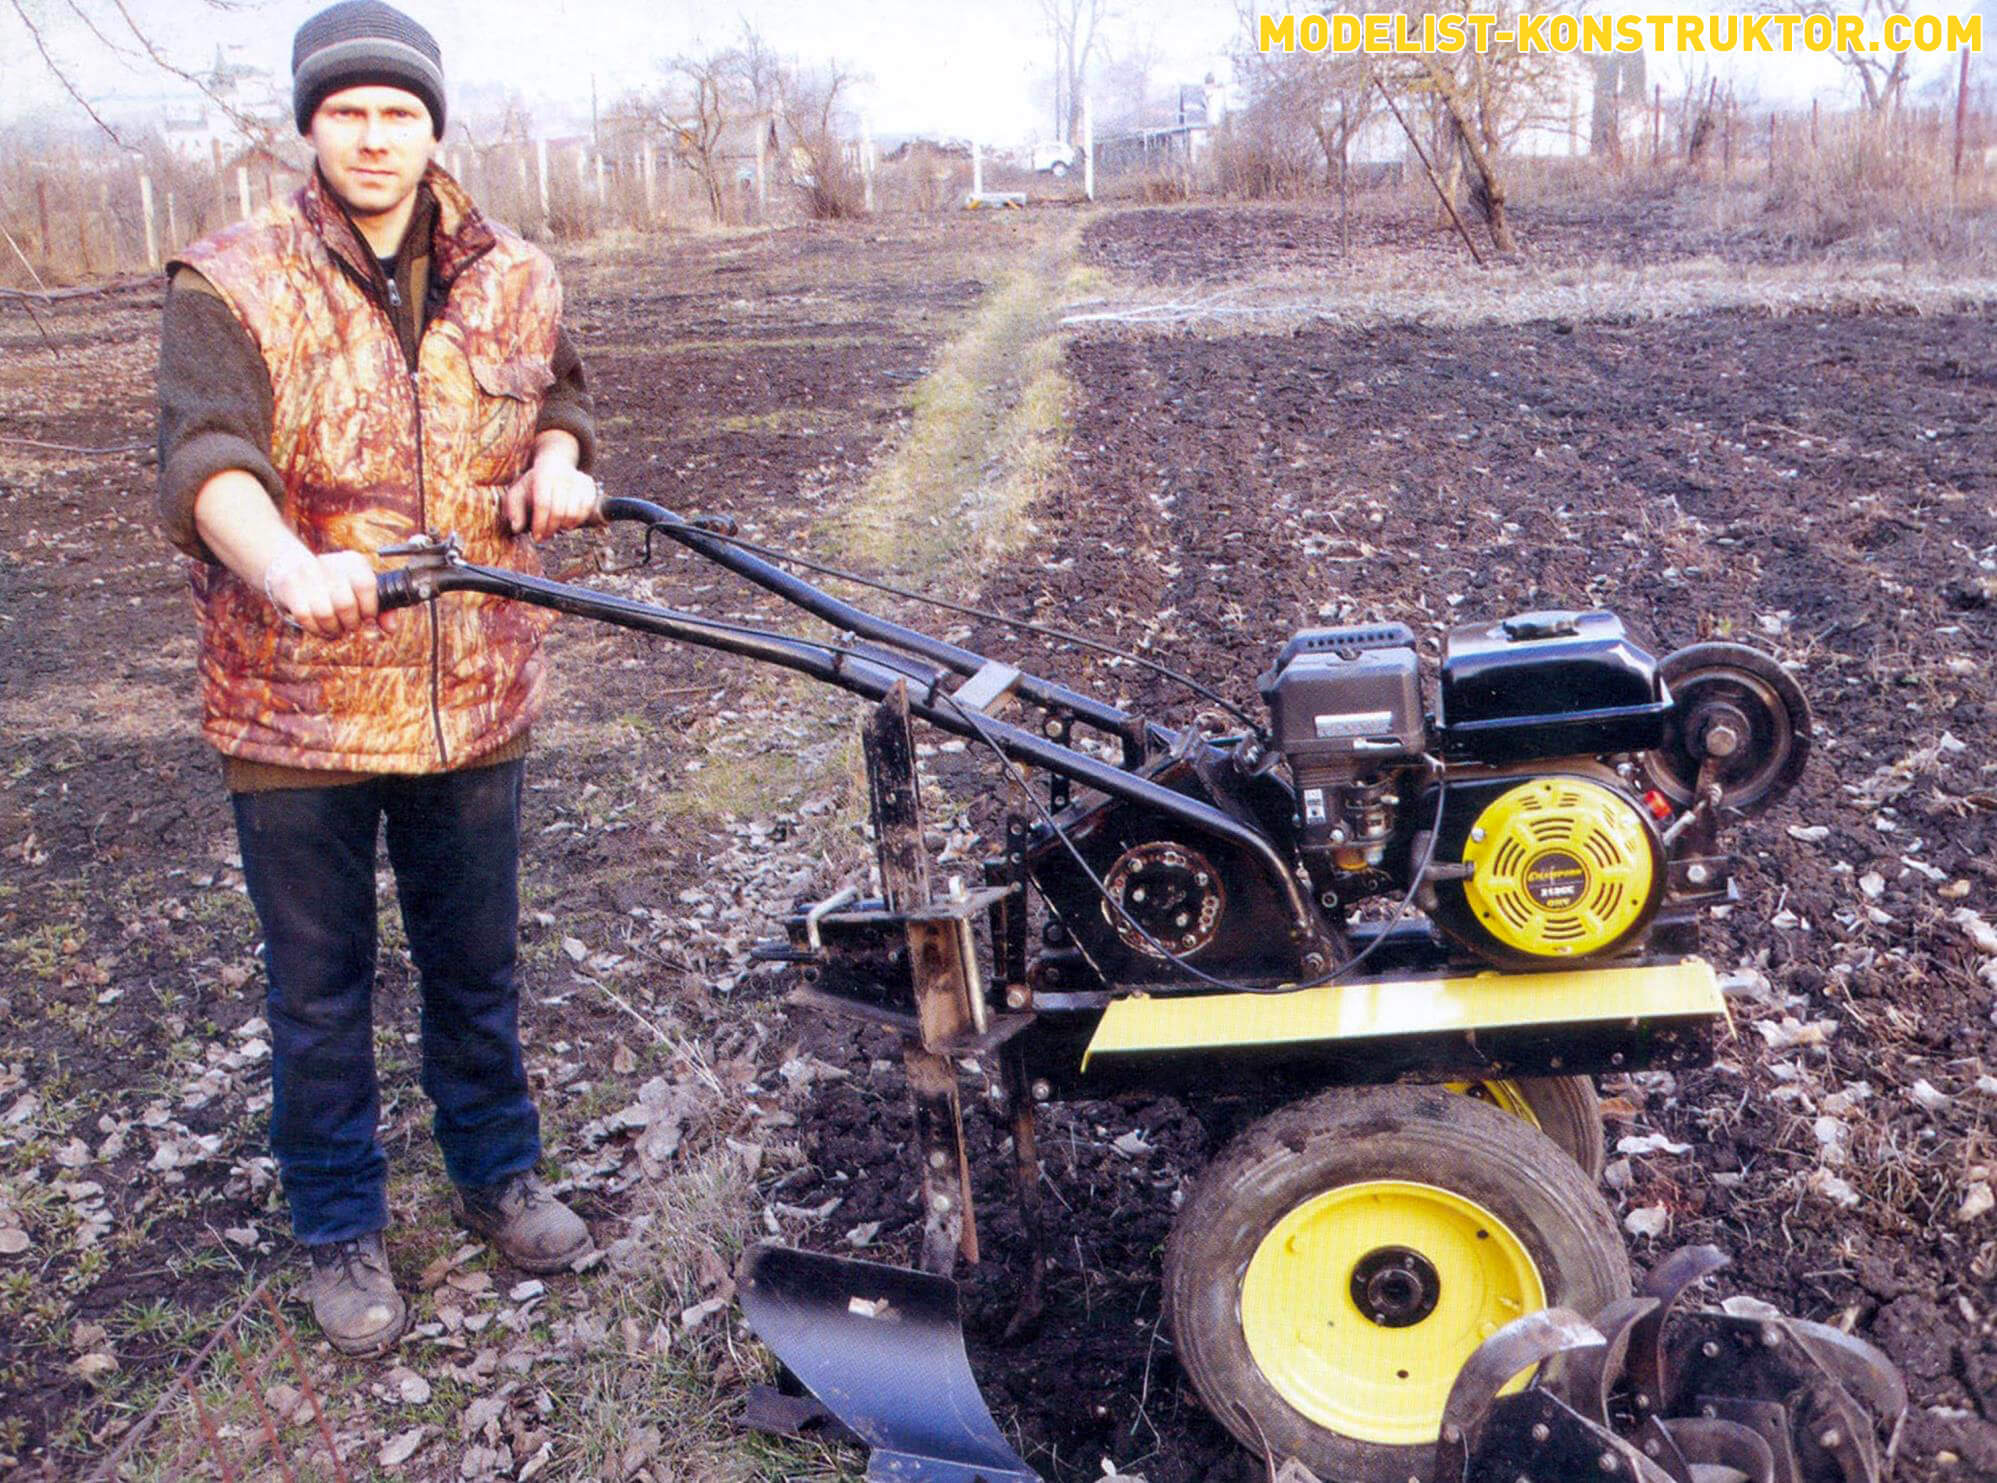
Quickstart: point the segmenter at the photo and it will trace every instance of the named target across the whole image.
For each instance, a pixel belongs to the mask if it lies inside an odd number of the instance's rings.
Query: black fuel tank
[[[1500,763],[1532,758],[1647,750],[1660,744],[1670,701],[1655,659],[1629,639],[1619,618],[1607,610],[1532,612],[1503,620],[1457,626],[1448,634],[1440,674],[1440,728],[1445,758]]]

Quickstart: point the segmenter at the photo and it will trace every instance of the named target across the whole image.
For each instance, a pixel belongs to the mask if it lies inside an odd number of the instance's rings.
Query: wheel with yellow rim
[[[1175,1221],[1165,1263],[1166,1306],[1180,1362],[1209,1410],[1252,1451],[1294,1457],[1321,1477],[1352,1483],[1399,1483],[1428,1478],[1443,1405],[1462,1365],[1487,1336],[1521,1314],[1555,1304],[1590,1314],[1630,1290],[1627,1260],[1610,1208],[1571,1157],[1524,1120],[1484,1102],[1439,1088],[1398,1087],[1333,1092],[1287,1107],[1247,1129],[1204,1173]]]
[[[1540,1130],[1567,1152],[1591,1182],[1599,1182],[1606,1163],[1598,1094],[1591,1079],[1584,1076],[1489,1079],[1444,1083],[1447,1089],[1486,1102]]]

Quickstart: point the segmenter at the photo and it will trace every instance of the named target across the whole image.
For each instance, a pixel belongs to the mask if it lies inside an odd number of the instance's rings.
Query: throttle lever
[[[436,597],[434,575],[448,568],[465,564],[461,547],[456,534],[448,534],[441,540],[427,532],[422,532],[401,543],[378,549],[375,554],[382,558],[397,557],[408,558],[403,567],[380,573],[376,577],[377,609],[383,612],[413,606]]]

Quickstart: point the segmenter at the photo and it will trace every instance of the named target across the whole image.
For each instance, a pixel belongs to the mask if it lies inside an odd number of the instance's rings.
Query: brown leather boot
[[[534,1172],[528,1170],[479,1190],[459,1186],[455,1200],[455,1216],[463,1226],[489,1240],[509,1262],[530,1273],[562,1272],[593,1249],[593,1241],[583,1220],[552,1194]]]
[[[305,1289],[315,1319],[332,1348],[351,1356],[373,1359],[391,1350],[409,1325],[407,1305],[395,1287],[379,1231],[342,1241],[308,1247],[311,1270]]]

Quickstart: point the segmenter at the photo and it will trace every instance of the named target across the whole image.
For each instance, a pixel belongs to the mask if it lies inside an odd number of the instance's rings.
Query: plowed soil
[[[1793,667],[1817,709],[1814,761],[1790,797],[1734,831],[1744,899],[1707,939],[1736,992],[1737,1034],[1710,1071],[1607,1080],[1608,1139],[1660,1132],[1691,1150],[1610,1157],[1617,1213],[1662,1209],[1669,1230],[1630,1241],[1637,1266],[1686,1241],[1715,1241],[1735,1256],[1730,1286],[1870,1337],[1903,1365],[1916,1399],[1901,1476],[1921,1480],[1997,1477],[1997,1214],[1972,1212],[1997,1167],[1993,987],[1961,911],[1997,918],[1992,583],[1997,557],[1997,317],[1715,315],[1632,324],[1076,338],[1067,361],[1077,392],[1065,461],[1026,551],[983,581],[982,603],[1142,645],[1253,707],[1253,680],[1290,631],[1331,620],[1404,619],[1434,648],[1447,623],[1538,607],[1612,606],[1657,653],[1715,635],[1757,644]],[[171,1260],[220,1248],[224,1227],[272,1223],[269,1202],[231,1180],[230,1158],[254,1154],[261,1127],[242,1107],[173,1111],[228,1151],[167,1185],[148,1173],[136,1119],[202,1045],[257,1013],[252,924],[235,886],[226,804],[195,721],[191,634],[178,572],[150,532],[144,455],[79,456],[12,446],[0,473],[0,846],[8,1035],[0,1115],[35,1088],[61,1125],[9,1146],[8,1169],[52,1186],[63,1138],[100,1145],[103,1116],[134,1123],[131,1152],[92,1173],[123,1231],[95,1273],[56,1240],[0,1262],[60,1300],[0,1340],[0,1449],[62,1477],[97,1392],[68,1368],[70,1325],[111,1319],[170,1279],[190,1309],[242,1282],[241,1267]],[[599,400],[607,475],[619,490],[738,515],[758,538],[796,546],[906,420],[907,392],[979,289],[961,263],[1006,227],[915,222],[645,248],[564,268]],[[1036,1468],[1063,1483],[1101,1477],[1105,1461],[1157,1483],[1246,1483],[1258,1467],[1188,1394],[1159,1315],[1158,1256],[1186,1184],[1233,1129],[1174,1100],[1051,1107],[1041,1124],[1052,1254],[1047,1317],[1025,1342],[1001,1341],[1024,1257],[990,1115],[971,1119],[989,1262],[966,1281],[970,1342],[995,1412]],[[560,689],[530,796],[529,956],[553,982],[562,938],[717,884],[712,837],[696,829],[621,830],[607,811],[732,727],[746,668],[566,622],[557,633]],[[819,1025],[804,1044],[852,1075],[819,1082],[798,1115],[809,1164],[783,1178],[786,1210],[841,1204],[801,1239],[828,1251],[877,1221],[870,1254],[905,1260],[919,1227],[907,1108],[891,1042]],[[147,440],[155,299],[43,310],[63,361],[10,311],[4,376],[0,433],[87,448]],[[1322,251],[1336,216],[1203,210],[1105,216],[1083,247],[1097,265],[1162,282],[1219,283]],[[778,984],[750,979],[730,1007],[711,988],[743,967],[719,950],[691,950],[655,971],[712,1037],[714,1061],[774,1054]],[[981,626],[969,642],[1172,720],[1195,707],[1137,672]],[[534,1035],[600,1074],[622,1022],[603,1006],[549,995]],[[674,559],[652,579],[659,601],[734,612],[707,569]],[[1576,260],[1622,253],[1619,223],[1547,224],[1548,253],[1571,225]],[[135,1337],[119,1350],[127,1371],[167,1373],[186,1351]],[[949,772],[988,818],[999,784],[953,756]],[[1409,221],[1410,272],[1450,249]],[[254,1276],[289,1258],[282,1238],[238,1257]],[[606,1196],[585,1209],[611,1235],[621,1207]],[[407,998],[407,967],[387,962],[385,991]]]

